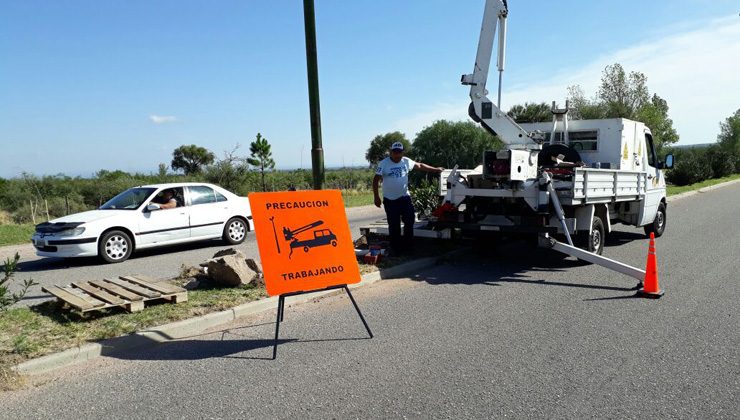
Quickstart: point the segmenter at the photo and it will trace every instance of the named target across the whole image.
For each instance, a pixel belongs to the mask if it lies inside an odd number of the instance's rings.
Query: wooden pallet
[[[42,287],[42,291],[49,293],[56,297],[68,307],[77,312],[82,313],[114,307],[121,307],[130,312],[143,311],[146,302],[158,299],[169,300],[172,304],[188,301],[187,290],[183,288],[164,282],[158,282],[154,279],[143,275],[135,275],[133,276],[122,276],[117,279],[109,278],[102,280],[75,282],[66,287],[50,286]]]

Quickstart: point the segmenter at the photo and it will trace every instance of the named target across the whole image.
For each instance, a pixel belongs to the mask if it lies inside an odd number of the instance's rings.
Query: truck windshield
[[[103,210],[110,209],[135,210],[142,205],[145,201],[156,189],[154,188],[132,188],[119,194],[98,208]]]

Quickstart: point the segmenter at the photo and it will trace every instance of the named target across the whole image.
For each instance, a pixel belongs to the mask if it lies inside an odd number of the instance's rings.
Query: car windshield
[[[119,194],[98,208],[103,210],[110,209],[115,209],[134,210],[141,206],[146,200],[156,189],[154,188],[144,188],[141,187],[137,188],[132,188]]]

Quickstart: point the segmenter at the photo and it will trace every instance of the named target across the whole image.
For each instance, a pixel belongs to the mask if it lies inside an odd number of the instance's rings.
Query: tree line
[[[594,96],[588,98],[582,86],[576,85],[568,87],[569,119],[595,119],[624,118],[644,122],[651,130],[658,154],[661,158],[668,153],[673,153],[676,158],[675,168],[666,171],[669,182],[676,185],[685,185],[702,181],[706,179],[723,177],[740,172],[740,109],[720,124],[720,133],[715,144],[703,147],[681,148],[672,147],[680,139],[668,114],[669,108],[667,101],[655,93],[651,94],[647,84],[647,77],[641,72],[633,71],[628,74],[618,62],[604,68],[598,90]],[[441,120],[422,130],[413,141],[409,141],[401,132],[393,132],[376,136],[372,141],[366,153],[367,162],[373,166],[387,155],[388,149],[393,142],[401,141],[408,150],[409,157],[420,160],[430,165],[450,168],[456,164],[463,168],[473,168],[481,163],[483,150],[498,150],[502,145],[501,141],[472,122],[452,122]],[[544,102],[518,104],[510,107],[507,114],[518,123],[550,122],[553,118],[550,105]],[[417,184],[422,180],[414,179]]]
[[[207,182],[219,185],[240,195],[255,191],[272,191],[294,189],[311,189],[313,176],[309,170],[277,171],[272,155],[270,142],[258,132],[255,139],[250,143],[248,156],[241,155],[239,144],[219,158],[206,148],[195,145],[183,145],[174,150],[170,164],[160,163],[157,173],[147,174],[102,170],[89,178],[60,175],[39,177],[25,173],[13,179],[0,179],[0,209],[18,223],[36,222],[97,207],[125,189],[138,185],[173,182]],[[675,168],[667,172],[668,180],[677,186],[740,172],[740,109],[720,124],[720,132],[716,144],[701,148],[671,148],[679,139],[669,116],[667,102],[656,94],[650,95],[644,74],[637,72],[626,73],[620,64],[606,66],[602,76],[601,84],[595,96],[588,99],[580,85],[568,88],[572,119],[627,118],[644,122],[652,131],[661,156],[669,152],[676,154]],[[473,122],[455,122],[439,120],[424,128],[411,141],[399,131],[376,135],[371,141],[365,155],[370,168],[347,168],[326,171],[325,187],[346,190],[370,190],[374,166],[387,155],[390,145],[395,142],[403,143],[410,158],[435,166],[471,168],[479,165],[484,151],[501,149],[502,141]],[[543,102],[513,105],[507,114],[519,123],[552,121],[550,106]],[[412,172],[414,188],[425,188],[431,195],[436,186],[432,180]]]
[[[599,88],[595,96],[588,98],[581,87],[577,85],[568,87],[568,97],[571,107],[569,114],[572,119],[625,118],[644,122],[651,130],[658,153],[661,157],[668,153],[673,153],[675,157],[675,168],[666,171],[668,181],[675,185],[687,185],[713,178],[721,178],[740,172],[740,108],[720,123],[720,132],[714,144],[696,147],[679,148],[672,146],[680,139],[673,126],[673,122],[668,116],[669,107],[667,101],[656,94],[651,95],[647,85],[647,78],[643,73],[634,71],[627,74],[619,63],[605,67]],[[526,103],[511,107],[507,114],[516,121],[522,123],[553,121],[549,105],[545,103]]]

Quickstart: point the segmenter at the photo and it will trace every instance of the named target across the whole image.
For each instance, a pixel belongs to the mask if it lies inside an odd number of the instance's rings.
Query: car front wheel
[[[229,244],[234,245],[241,244],[246,239],[247,233],[247,229],[245,221],[242,218],[235,217],[228,220],[224,228],[223,235],[223,240]]]
[[[100,239],[98,247],[98,254],[106,263],[119,263],[128,259],[132,252],[133,248],[132,240],[128,234],[119,230],[111,230],[113,231],[106,232]]]

